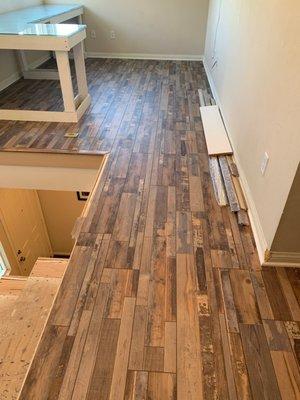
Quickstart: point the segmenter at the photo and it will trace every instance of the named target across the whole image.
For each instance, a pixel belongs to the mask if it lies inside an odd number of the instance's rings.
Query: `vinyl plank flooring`
[[[92,105],[78,124],[72,124],[0,121],[0,148],[29,148],[66,151],[99,150],[108,152],[108,159],[92,203],[78,230],[78,240],[47,324],[20,395],[21,400],[50,399],[99,400],[123,398],[127,400],[262,399],[298,398],[300,345],[299,316],[299,271],[294,269],[261,268],[250,226],[240,227],[229,206],[220,207],[215,198],[199,105],[198,88],[203,91],[207,103],[212,98],[202,62],[182,61],[86,59],[89,90],[92,97]],[[20,80],[1,93],[1,108],[12,106],[55,109],[62,106],[58,82]],[[227,177],[233,167],[226,157],[223,167]],[[79,132],[76,139],[65,138],[64,134],[71,131]],[[235,206],[235,199],[231,198],[231,207]],[[53,67],[53,61],[49,61],[47,67]]]

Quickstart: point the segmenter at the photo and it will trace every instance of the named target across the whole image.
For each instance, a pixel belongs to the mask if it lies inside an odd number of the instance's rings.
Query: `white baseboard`
[[[240,177],[241,186],[245,196],[248,207],[248,212],[259,257],[261,263],[263,264],[265,260],[265,255],[268,248],[267,242],[265,237],[259,217],[252,194],[245,174],[241,165],[240,159],[238,153],[235,148],[233,141],[230,134],[229,125],[224,112],[215,86],[214,81],[207,63],[204,57],[203,62],[206,73],[213,95],[220,110],[227,132],[230,141],[234,152],[234,158],[237,165]]]
[[[292,252],[279,252],[273,251],[271,250],[268,255],[268,258],[264,262],[271,265],[272,263],[288,265],[291,264],[300,266],[300,253]]]
[[[7,78],[5,79],[0,82],[0,91],[4,90],[5,89],[12,84],[21,78],[21,74],[20,72],[16,72],[12,74]]]
[[[35,61],[30,64],[29,63],[29,68],[32,69],[38,68],[41,65],[47,61],[52,57],[50,56],[52,55],[49,54],[45,55],[41,57]]]
[[[186,61],[203,61],[203,55],[180,55],[158,54],[128,53],[124,53],[92,52],[86,52],[87,58],[97,58],[120,59],[129,59],[162,60]]]
[[[1,91],[5,89],[12,84],[22,78],[22,73],[19,71],[12,73],[8,78],[5,79],[0,82],[0,91]],[[50,57],[49,55],[45,56],[41,57],[35,61],[30,64],[29,63],[29,68],[32,69],[34,69],[38,67],[48,60]]]

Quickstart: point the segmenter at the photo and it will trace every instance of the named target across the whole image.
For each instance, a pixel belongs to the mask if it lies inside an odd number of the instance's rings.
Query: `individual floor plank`
[[[229,273],[231,283],[233,292],[234,302],[236,309],[239,322],[247,324],[252,324],[259,323],[261,320],[260,314],[258,308],[257,301],[250,276],[249,272],[245,270],[239,270],[231,269]]]
[[[66,327],[54,326],[53,325],[47,327],[44,334],[47,335],[47,341],[43,341],[39,347],[40,356],[35,358],[31,367],[19,398],[23,400],[32,400],[37,399],[42,400],[46,400],[51,390],[51,379],[48,377],[54,377],[61,359],[61,353],[64,347],[64,343],[66,339],[67,333]],[[39,382],[39,385],[34,385],[34,382]]]
[[[105,284],[100,284],[95,301],[92,315],[90,323],[79,366],[73,391],[72,400],[78,400],[86,397],[91,379],[93,374],[94,367],[97,359],[97,353],[100,340],[99,341],[102,326],[104,313],[109,295],[109,286]]]
[[[165,335],[164,356],[164,371],[167,372],[174,373],[176,374],[177,367],[176,366],[176,338],[177,334],[176,329],[176,322],[166,322],[165,325]]]
[[[262,274],[264,282],[274,317],[277,320],[287,321],[291,321],[292,317],[290,309],[285,296],[282,290],[282,287],[278,278],[275,268],[264,267]]]
[[[141,305],[137,305],[135,309],[134,321],[133,322],[132,338],[130,350],[129,365],[129,369],[134,370],[143,370],[144,349],[146,337],[147,319],[148,312],[146,307]]]
[[[110,395],[110,400],[123,400],[125,392],[126,378],[126,368],[123,367],[128,365],[130,346],[132,331],[132,327],[134,315],[135,303],[135,298],[125,298],[124,303],[121,321],[117,347],[113,372]]]
[[[175,375],[166,373],[151,372],[148,379],[147,400],[177,400],[176,391],[176,379]]]
[[[229,335],[230,349],[232,366],[233,370],[234,380],[238,396],[238,399],[243,399],[248,400],[252,399],[252,395],[248,371],[241,339],[240,334],[234,333],[230,333]]]
[[[144,350],[143,370],[150,371],[164,371],[164,348],[160,347],[146,346]]]
[[[128,370],[126,382],[126,386],[125,391],[124,400],[145,400],[147,395],[148,377],[148,372],[144,371],[134,371]]]
[[[233,183],[232,176],[231,176],[226,157],[222,156],[220,158],[219,156],[219,161],[221,170],[228,199],[231,211],[234,212],[238,212],[240,209],[239,201]]]
[[[253,271],[250,273],[253,284],[254,291],[257,298],[260,314],[262,319],[274,319],[274,316],[270,303],[265,287],[261,272],[259,271]]]
[[[197,399],[203,395],[202,380],[202,368],[199,329],[199,322],[197,316],[197,305],[195,299],[195,295],[197,288],[195,264],[193,255],[183,254],[177,254],[177,382],[178,398],[185,400],[190,400]]]
[[[109,399],[115,359],[117,347],[119,330],[120,328],[120,320],[116,319],[104,319],[99,340],[99,345],[92,376],[90,381],[89,388],[86,398],[88,400],[97,400],[100,398],[104,400]]]
[[[288,351],[271,351],[271,355],[276,375],[278,382],[280,392],[283,399],[287,399],[296,400],[300,398],[300,379],[299,366],[297,362],[293,353]]]
[[[286,271],[284,268],[277,268],[277,275],[282,288],[284,294],[289,306],[291,313],[293,322],[294,321],[299,321],[300,323],[300,306],[296,297],[290,281],[288,278]]]
[[[214,156],[210,157],[209,156],[209,161],[210,173],[213,185],[215,196],[217,201],[220,206],[225,206],[228,204],[227,197],[221,172],[218,160],[218,157],[212,157]]]
[[[258,324],[252,325],[240,324],[240,329],[243,347],[245,353],[245,357],[249,374],[251,388],[254,399],[280,400],[281,398],[271,357],[264,331],[263,326]]]

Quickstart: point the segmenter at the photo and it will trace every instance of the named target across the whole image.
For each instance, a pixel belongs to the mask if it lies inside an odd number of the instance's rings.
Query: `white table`
[[[84,56],[83,45],[83,41],[86,36],[86,26],[73,24],[60,24],[59,22],[78,16],[82,14],[82,7],[78,6],[56,5],[45,5],[43,6],[31,7],[13,12],[2,14],[0,16],[0,49],[31,50],[47,50],[55,52],[64,106],[64,111],[60,112],[54,111],[44,111],[0,109],[0,119],[5,120],[21,120],[38,121],[61,122],[77,122],[90,104],[90,99],[87,86]],[[49,72],[48,79],[56,79],[53,69],[49,71],[40,69],[23,71],[27,78],[44,79]],[[76,74],[78,89],[78,95],[74,97],[69,60],[69,52],[73,49]],[[29,73],[33,73],[32,77]]]
[[[62,23],[71,19],[77,19],[77,24],[82,24],[83,7],[79,5],[39,5],[18,10],[2,14],[0,14],[0,32],[12,33],[26,29],[27,24],[39,24],[44,23],[55,24]],[[26,79],[59,79],[58,71],[53,69],[33,69],[29,67],[26,58],[26,54],[24,50],[18,50],[17,53],[21,67],[23,76]]]

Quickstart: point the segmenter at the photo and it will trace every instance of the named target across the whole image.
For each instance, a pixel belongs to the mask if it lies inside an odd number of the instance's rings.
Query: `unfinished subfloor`
[[[222,399],[299,399],[300,315],[300,270],[268,267],[261,270],[250,227],[240,227],[228,207],[220,209],[215,200],[208,167],[208,159],[199,110],[198,89],[208,86],[201,62],[95,60],[87,59],[87,70],[92,106],[79,124],[16,122],[0,122],[0,147],[26,147],[80,150],[87,149],[110,151],[110,156],[73,254],[57,299],[21,394],[21,400],[66,399],[110,400],[129,399],[167,400]],[[54,81],[18,81],[1,94],[0,106],[38,107],[41,102],[50,109],[60,108],[58,83]],[[79,131],[77,139],[64,139],[64,133]]]

